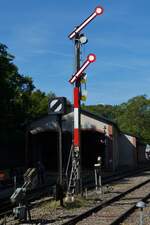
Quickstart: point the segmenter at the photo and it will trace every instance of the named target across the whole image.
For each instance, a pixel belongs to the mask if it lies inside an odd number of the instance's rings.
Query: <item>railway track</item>
[[[116,195],[113,201],[113,198],[99,205],[97,205],[91,209],[84,213],[80,215],[76,216],[68,215],[68,218],[71,217],[69,218],[73,217],[73,219],[69,221],[64,223],[64,224],[69,225],[78,223],[81,220],[94,213],[94,214],[99,210],[101,210],[106,207],[107,204],[112,204],[115,200],[116,197],[116,200],[123,197],[125,195],[125,191],[122,192],[120,196]],[[0,204],[0,217],[4,217],[5,215],[10,214],[12,213],[12,209],[13,207],[11,203],[10,205],[10,200],[8,204],[8,202],[3,202],[2,206],[2,208]],[[43,187],[39,188],[37,188],[37,189],[30,193],[28,193],[30,196],[30,201],[36,200],[42,197],[43,197]],[[114,181],[117,181],[123,178],[129,176],[130,178],[133,174],[131,176],[131,170],[130,172],[130,176],[128,172],[124,175],[122,175],[112,176],[103,181],[103,183],[110,183]],[[138,184],[137,187],[133,187],[133,190],[145,184],[144,183],[144,182],[149,183],[150,181],[149,179],[148,181],[144,181],[142,184]],[[47,187],[48,191],[49,196],[50,194],[49,190],[50,186],[50,185],[46,185],[48,186],[44,188],[46,189]],[[120,220],[127,216],[123,215],[120,215]],[[139,171],[134,172],[134,174],[137,174],[141,172],[141,170],[137,170]],[[134,210],[135,206],[134,204],[133,209],[130,209],[129,212],[133,212],[131,211]],[[132,191],[132,187],[130,191],[129,189],[128,192]],[[63,224],[63,222],[59,224]],[[43,202],[45,201],[44,199]],[[85,224],[87,225],[86,222]],[[92,224],[94,225],[94,223]],[[36,204],[35,205],[36,207]],[[59,218],[59,215],[58,216]],[[66,217],[67,219],[67,216]],[[117,222],[116,223],[117,225]]]
[[[50,194],[50,187],[52,190],[52,186],[54,186],[54,184],[52,185],[45,185],[39,188],[37,188],[33,190],[27,192],[28,200],[31,201],[36,200],[42,197],[44,193],[48,190]],[[119,174],[110,176],[106,178],[103,178],[102,183],[105,184],[110,184],[110,183],[121,179],[127,176],[133,176],[131,175],[139,173],[144,170],[143,169],[137,170],[131,173],[131,171],[129,171],[123,174]],[[13,208],[14,207],[10,201],[10,197],[5,197],[7,198],[1,199],[0,206],[0,217],[4,215],[5,213],[7,214],[11,213]],[[88,186],[89,190],[91,187],[91,189],[95,186],[92,184],[86,184],[86,186]],[[146,167],[145,169],[147,169]],[[52,194],[52,191],[51,192]]]
[[[124,171],[121,171],[117,173],[107,177],[102,177],[102,185],[109,184],[110,184],[115,181],[117,181],[123,178],[127,177],[131,177],[142,172],[146,171],[150,169],[150,166],[149,165],[141,168],[140,168],[132,170],[126,171],[122,172]],[[83,189],[84,187],[93,188],[95,184],[93,182],[93,185],[89,179],[89,182],[85,182],[87,183],[83,184]]]
[[[146,201],[150,196],[149,190],[150,188],[150,178],[146,181],[142,182],[142,183],[135,186],[105,202],[96,206],[68,221],[62,224],[63,225],[72,225],[76,224],[81,225],[91,225],[91,224],[95,225],[99,224],[100,225],[117,225],[124,221],[135,209],[136,207],[136,203],[141,200]]]

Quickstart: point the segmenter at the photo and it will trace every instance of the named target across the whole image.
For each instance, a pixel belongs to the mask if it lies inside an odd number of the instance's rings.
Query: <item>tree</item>
[[[51,97],[52,98],[56,97],[54,93],[51,92],[46,95],[45,92],[43,92],[38,89],[39,90],[37,90],[33,92],[32,91],[30,102],[30,107],[28,113],[30,117],[30,121],[31,119],[35,119],[42,116],[46,115],[48,112],[48,101]]]
[[[147,140],[150,139],[150,99],[148,99],[146,95],[140,95],[142,96],[137,96],[131,99],[125,104],[121,104],[120,107],[121,112],[118,116],[117,121],[119,125],[120,129],[121,129],[124,131],[129,132],[138,136],[143,139]]]
[[[7,46],[0,44],[0,97],[0,109],[1,107],[0,116],[0,124],[1,128],[5,129],[9,128],[13,128],[17,127],[19,123],[23,122],[24,118],[25,117],[28,110],[30,100],[30,96],[34,88],[33,82],[31,77],[19,74],[18,69],[14,64],[13,62],[14,56],[13,56],[7,52]]]

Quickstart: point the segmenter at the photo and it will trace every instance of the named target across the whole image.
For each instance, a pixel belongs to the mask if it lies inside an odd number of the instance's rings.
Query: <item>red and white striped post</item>
[[[88,55],[86,60],[83,64],[78,70],[72,77],[69,81],[71,84],[75,83],[74,92],[74,146],[80,148],[80,94],[81,96],[80,89],[80,79],[82,76],[83,72],[88,66],[88,65],[96,60],[96,56],[92,53]]]
[[[89,54],[86,60],[81,67],[79,67],[80,63],[80,61],[77,61],[78,69],[74,75],[73,75],[69,81],[72,84],[76,83],[75,84],[74,91],[73,95],[74,93],[74,139],[73,137],[74,143],[74,149],[73,156],[75,161],[76,159],[76,164],[78,169],[77,176],[77,185],[76,189],[77,193],[80,193],[82,188],[82,180],[80,175],[81,171],[81,162],[80,164],[81,158],[81,153],[80,148],[81,150],[80,141],[80,115],[81,117],[80,110],[80,99],[81,95],[80,90],[80,80],[83,74],[83,72],[90,64],[96,60],[96,56],[93,54]]]
[[[81,46],[80,37],[80,31],[86,26],[95,18],[100,15],[103,14],[104,9],[100,6],[97,6],[92,14],[83,22],[78,26],[77,26],[75,30],[68,35],[70,36],[68,36],[70,40],[74,39],[75,40],[76,64],[76,72],[69,81],[72,85],[73,84],[75,83],[74,92],[74,140],[74,147],[73,151],[74,159],[72,160],[76,160],[77,165],[78,169],[77,182],[77,191],[78,193],[81,192],[81,187],[82,185],[80,173],[80,162],[81,158],[80,145],[80,104],[81,90],[80,79],[82,76],[83,72],[88,66],[88,65],[96,60],[96,56],[93,54],[89,54],[86,61],[85,61],[81,67],[80,66],[80,44]]]
[[[78,87],[74,87],[74,146],[79,147],[80,145],[80,141],[79,126],[79,89]]]

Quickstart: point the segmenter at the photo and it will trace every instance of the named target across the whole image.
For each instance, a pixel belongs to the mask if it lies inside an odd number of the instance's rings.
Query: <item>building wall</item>
[[[144,162],[145,156],[144,146],[140,145],[137,146],[136,139],[134,136],[122,134],[115,124],[100,117],[95,117],[87,113],[81,113],[81,128],[83,133],[85,130],[85,140],[89,134],[89,132],[92,137],[90,143],[95,142],[95,149],[105,149],[105,168],[109,169],[114,171],[122,167],[130,167],[135,168],[138,162]],[[30,125],[30,133],[34,134],[45,131],[43,130],[49,130],[58,131],[58,123],[56,117],[52,116],[48,116]],[[73,126],[74,114],[70,113],[62,116],[62,126],[63,132],[69,132],[70,136],[70,141],[73,133]],[[96,141],[101,139],[105,135],[105,147],[101,145],[100,146],[96,144]],[[88,141],[84,141],[84,145],[87,145],[88,149]],[[91,145],[89,151],[93,151],[92,147]],[[70,149],[68,145],[67,144],[67,149]],[[71,146],[71,140],[69,144]],[[86,149],[86,146],[83,147]]]
[[[117,127],[113,126],[113,138],[112,136],[113,144],[113,171],[117,170],[119,166],[119,129],[118,131]]]
[[[145,151],[146,149],[146,145],[139,142],[137,144],[137,157],[138,163],[142,163],[147,162]]]
[[[119,162],[118,166],[121,167],[136,167],[137,163],[136,145],[136,141],[135,137],[134,137],[120,133],[119,138],[119,143],[118,141],[119,145]]]
[[[105,134],[105,165],[105,169],[107,169],[112,170],[114,165],[113,152],[114,151],[113,144],[113,126],[105,122],[91,118],[85,115],[82,115],[81,118],[81,124],[82,130],[87,129],[95,130],[97,132]]]
[[[82,129],[94,129],[94,130],[104,133],[105,131],[107,136],[108,134],[108,126],[109,128],[108,124],[105,123],[89,117],[85,115],[81,115],[81,125]]]
[[[81,114],[81,128],[84,130],[92,129],[93,130],[104,133],[105,130],[106,134],[107,136],[109,133],[108,128],[109,130],[109,126],[108,124],[103,122],[90,117],[85,115]],[[63,118],[63,129],[66,130],[71,131],[72,133],[73,129],[73,113],[70,113],[66,115]]]
[[[105,134],[105,158],[104,160],[105,168],[108,169],[112,170],[113,168],[113,142],[112,138],[113,134],[112,133],[113,127],[107,123],[103,122],[104,121],[97,120],[88,116],[82,114],[81,117],[81,128],[83,132],[86,131],[91,131],[91,136],[93,132],[93,135],[95,135],[97,131],[99,134],[99,142],[101,138],[101,134]],[[65,114],[63,121],[63,130],[70,130],[71,133],[73,130],[73,113],[71,113],[66,115]],[[99,151],[101,151],[101,147],[100,146]],[[91,150],[92,151],[93,151],[92,147]],[[96,145],[97,147],[97,144]],[[88,149],[88,146],[87,147]]]

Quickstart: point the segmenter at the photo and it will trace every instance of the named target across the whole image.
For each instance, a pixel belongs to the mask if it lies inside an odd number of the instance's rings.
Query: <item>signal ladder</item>
[[[79,167],[80,163],[79,158],[79,151],[72,145],[70,154],[68,162],[67,168],[66,172],[68,170],[69,164],[71,160],[72,157],[72,163],[70,175],[68,185],[67,191],[67,195],[66,200],[70,201],[68,200],[74,201],[74,196],[79,190],[78,191],[79,185]]]

